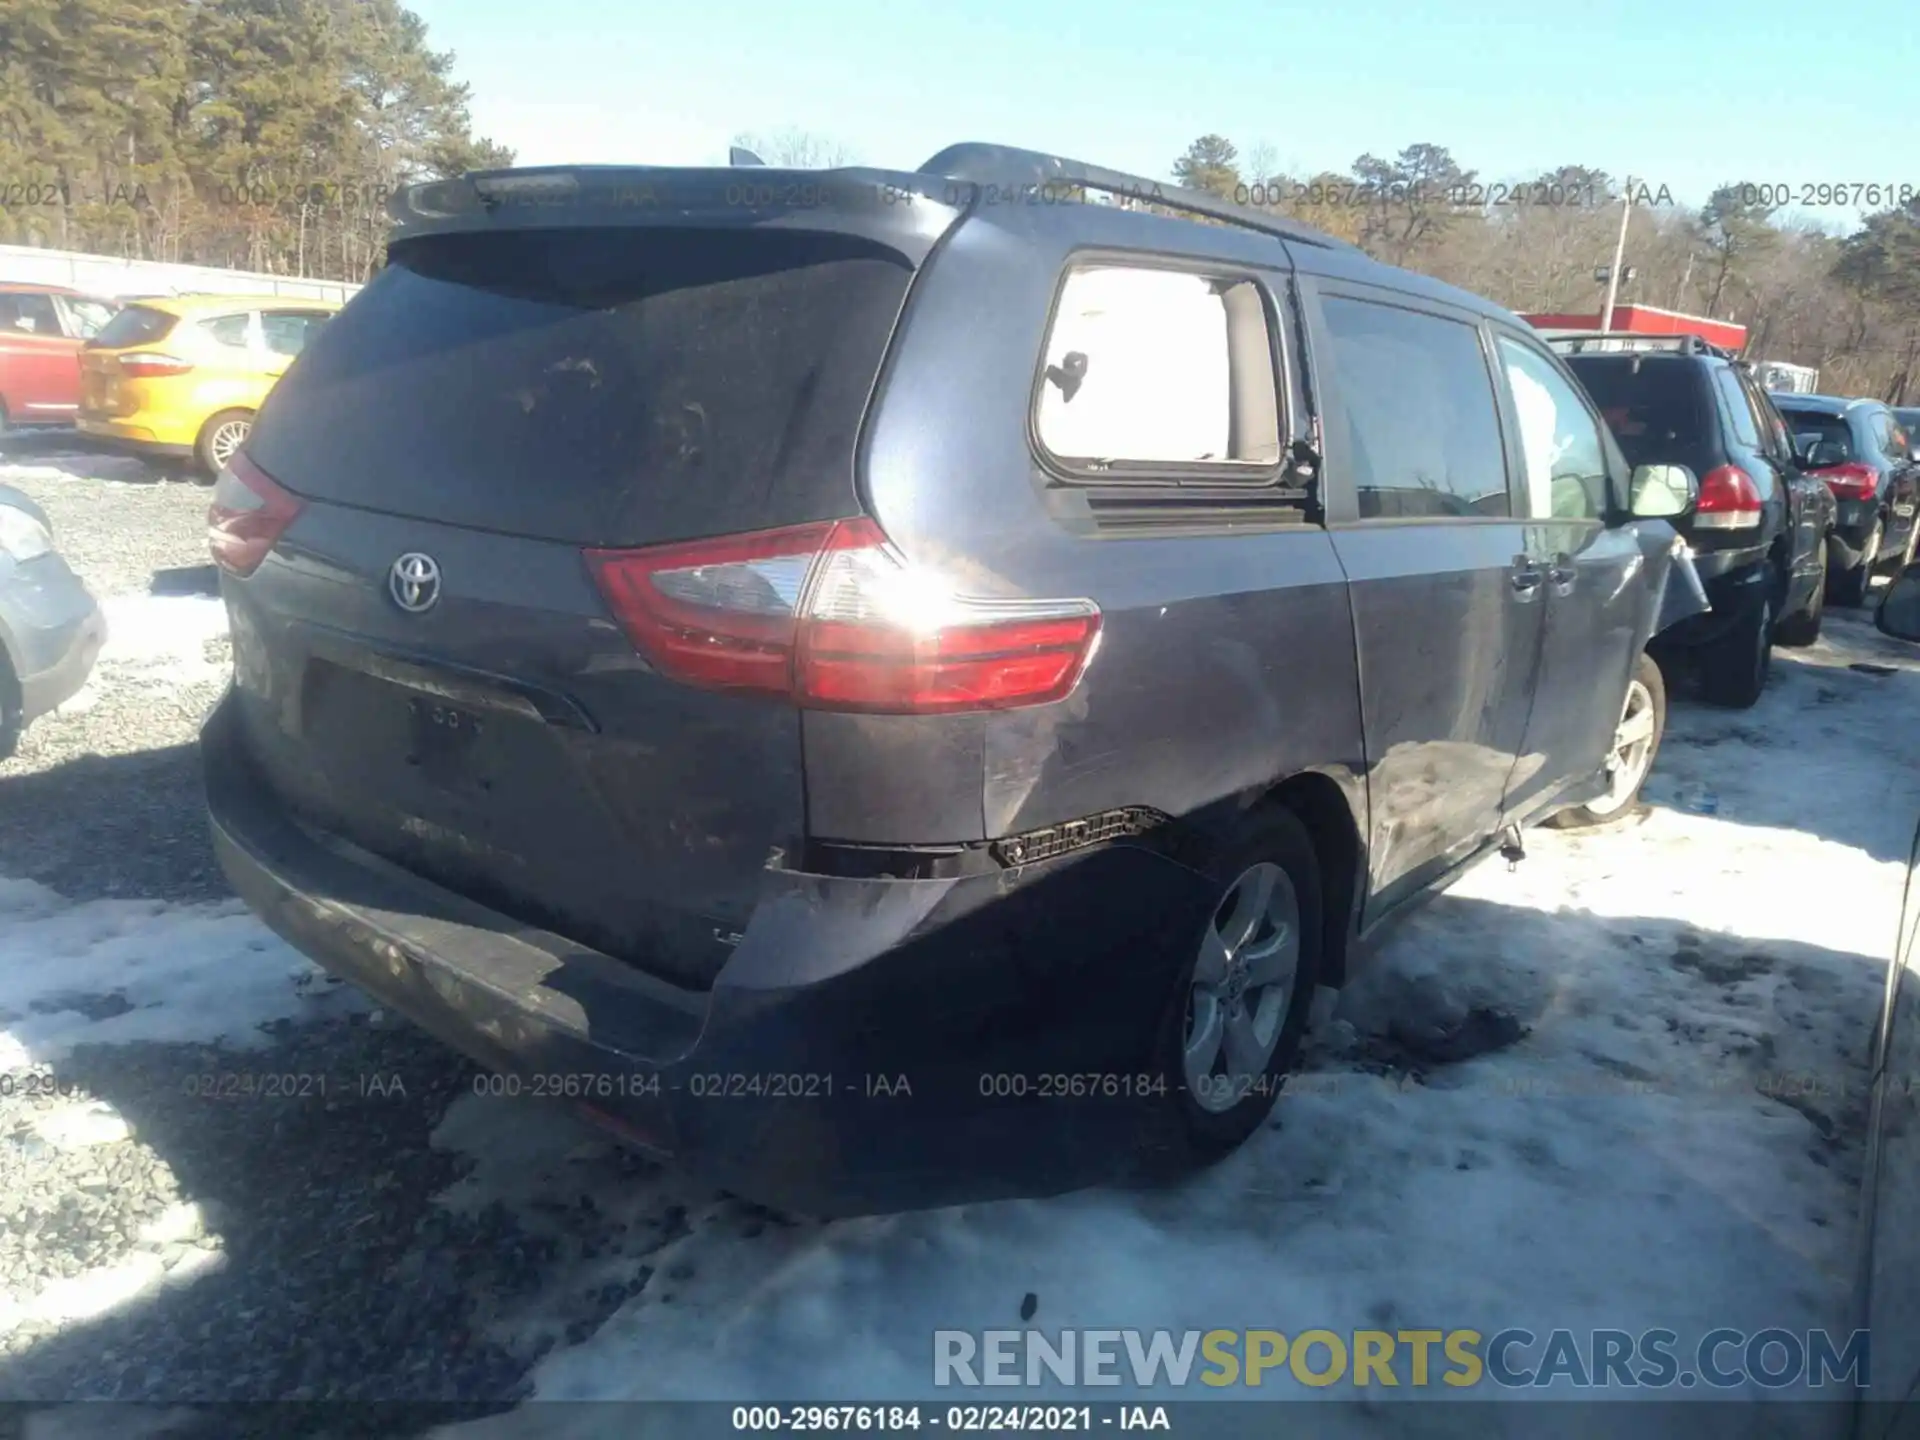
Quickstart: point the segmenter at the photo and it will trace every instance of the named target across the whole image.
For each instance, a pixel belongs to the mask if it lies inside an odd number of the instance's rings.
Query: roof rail
[[[1161,205],[1298,242],[1326,248],[1359,253],[1359,248],[1311,227],[1215,195],[1084,162],[1015,147],[969,142],[949,146],[919,166],[919,173],[958,181],[1009,186],[1027,185],[1077,187]]]
[[[1568,353],[1579,354],[1591,349],[1621,353],[1670,351],[1684,355],[1710,355],[1732,361],[1739,358],[1734,352],[1709,342],[1697,334],[1653,335],[1636,332],[1597,331],[1550,335],[1543,338],[1550,347],[1568,346]]]

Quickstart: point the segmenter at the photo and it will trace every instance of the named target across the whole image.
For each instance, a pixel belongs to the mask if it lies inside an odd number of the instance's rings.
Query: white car
[[[106,626],[97,601],[54,548],[51,526],[44,512],[20,491],[0,484],[0,761],[11,756],[26,725],[60,705],[84,685],[105,638]]]

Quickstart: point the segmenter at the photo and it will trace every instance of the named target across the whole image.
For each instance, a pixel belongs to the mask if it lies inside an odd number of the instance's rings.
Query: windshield
[[[74,322],[80,339],[90,339],[95,337],[117,312],[118,306],[112,302],[82,297],[68,297],[65,302]]]
[[[178,322],[176,316],[140,305],[130,305],[111,317],[91,340],[96,348],[123,348],[157,342],[169,334]]]
[[[1851,429],[1844,418],[1838,415],[1781,406],[1781,413],[1795,440],[1795,448],[1804,454],[1811,452],[1817,444],[1823,447],[1822,461],[1831,464],[1843,463],[1858,458]]]
[[[627,545],[816,520],[847,504],[856,431],[911,271],[897,255],[867,242],[789,228],[725,233],[665,228],[630,231],[583,229],[447,237],[409,243],[353,303],[315,332],[255,426],[250,448],[262,465],[296,493],[560,539]]]
[[[1568,363],[1611,428],[1629,464],[1689,463],[1683,456],[1710,442],[1715,415],[1703,385],[1704,377],[1699,367],[1690,361],[1657,356],[1592,355],[1568,357]]]

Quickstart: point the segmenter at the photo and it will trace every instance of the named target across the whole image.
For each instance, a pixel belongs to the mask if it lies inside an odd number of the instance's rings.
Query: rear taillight
[[[1761,519],[1763,504],[1755,480],[1738,466],[1725,465],[1710,471],[1701,478],[1693,523],[1695,527],[1711,529],[1733,529],[1757,526]]]
[[[175,356],[156,353],[138,353],[118,356],[118,366],[121,373],[127,377],[139,379],[176,376],[188,373],[194,368],[191,362]]]
[[[1825,482],[1836,499],[1854,501],[1875,499],[1878,493],[1879,475],[1874,467],[1863,462],[1853,461],[1812,471]]]
[[[691,684],[780,694],[810,708],[885,713],[935,713],[1012,708],[1058,701],[1073,689],[1093,650],[1101,627],[1098,607],[1088,600],[995,601],[958,596],[943,581],[908,562],[870,519],[861,518],[636,550],[589,550],[585,556],[604,597],[637,648],[665,675]]]
[[[236,453],[219,475],[208,514],[208,539],[213,558],[222,569],[241,578],[253,574],[303,507],[301,501],[276,483],[241,453]]]

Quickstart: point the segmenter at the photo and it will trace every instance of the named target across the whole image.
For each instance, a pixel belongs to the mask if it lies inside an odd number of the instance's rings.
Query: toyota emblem
[[[441,589],[441,575],[439,565],[431,556],[418,552],[411,552],[401,556],[393,562],[389,573],[388,586],[391,597],[402,610],[416,614],[427,612],[438,602]]]

